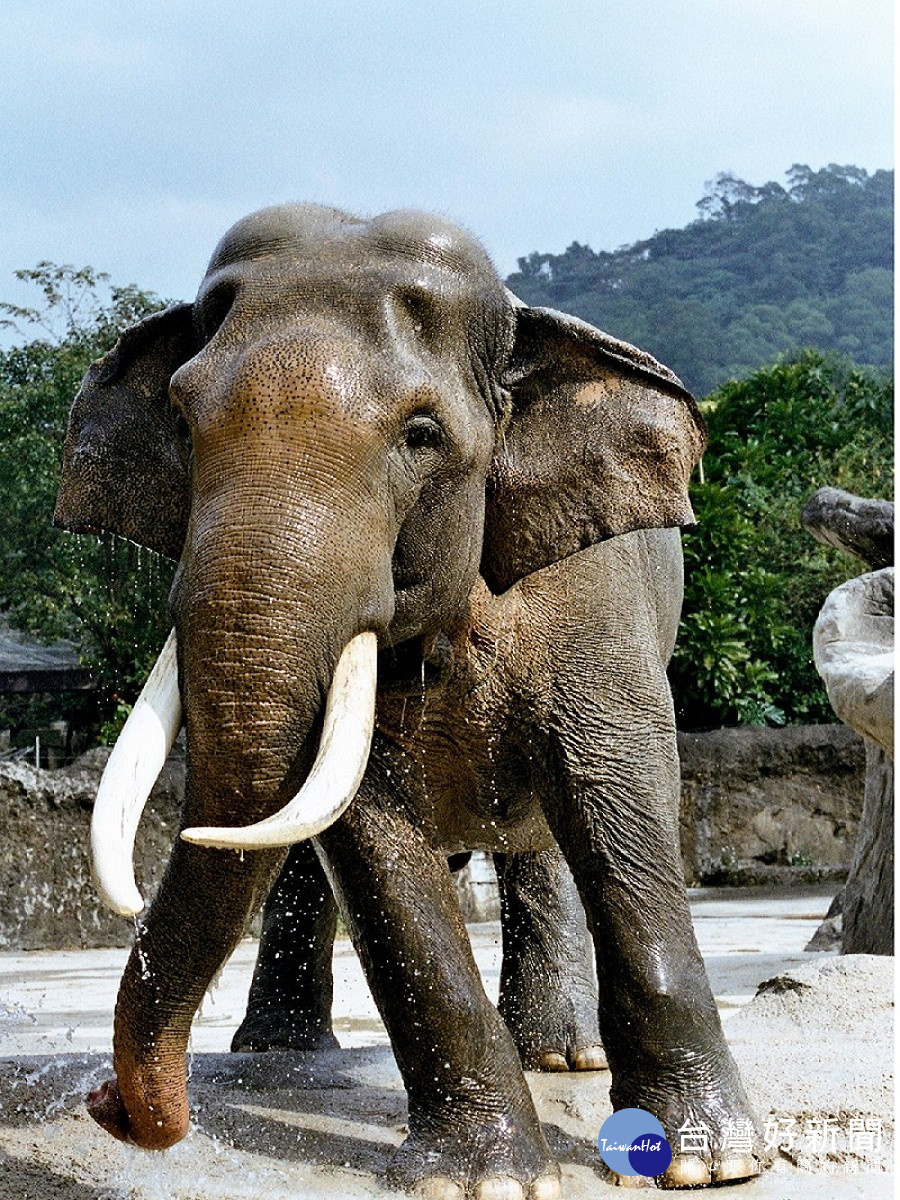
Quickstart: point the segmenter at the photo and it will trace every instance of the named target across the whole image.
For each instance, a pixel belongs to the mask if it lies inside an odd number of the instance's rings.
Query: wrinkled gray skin
[[[557,847],[536,854],[494,855],[501,902],[502,959],[498,1008],[512,1034],[524,1068],[551,1071],[603,1069],[607,1065],[597,1027],[597,997],[592,946],[574,881]],[[332,1025],[333,980],[332,962],[338,910],[320,862],[308,841],[294,846],[265,904],[258,956],[244,1018],[233,1036],[232,1050],[246,1052],[290,1049],[308,1051],[338,1047]],[[450,860],[451,871],[466,864],[468,854]]]
[[[327,687],[343,647],[360,631],[375,631],[380,647],[377,723],[367,770],[354,803],[315,843],[345,916],[409,1093],[409,1136],[388,1167],[395,1183],[440,1197],[558,1195],[558,1170],[544,1141],[511,1035],[483,993],[447,867],[447,855],[475,847],[511,855],[559,845],[574,875],[594,937],[600,983],[599,1022],[612,1073],[612,1103],[655,1113],[678,1151],[680,1126],[706,1122],[709,1152],[676,1157],[667,1183],[747,1176],[756,1160],[726,1149],[730,1122],[753,1119],[725,1042],[690,922],[678,847],[678,770],[673,713],[664,670],[679,614],[680,546],[676,526],[691,520],[686,481],[703,445],[697,409],[674,376],[645,355],[559,314],[514,307],[483,251],[468,235],[439,218],[393,212],[368,222],[327,208],[294,206],[266,210],[240,221],[218,244],[196,301],[138,325],[88,375],[73,409],[55,520],[76,531],[110,529],[180,559],[171,595],[187,741],[186,826],[240,825],[266,817],[293,796],[313,759]],[[90,1097],[91,1114],[115,1135],[152,1149],[175,1143],[188,1129],[185,1054],[191,1021],[207,987],[285,860],[278,850],[239,854],[178,842],[124,974],[115,1013],[115,1078]]]

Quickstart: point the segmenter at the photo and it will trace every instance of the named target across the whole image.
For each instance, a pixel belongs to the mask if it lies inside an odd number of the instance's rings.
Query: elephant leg
[[[537,854],[494,855],[500,893],[503,954],[500,981],[499,1010],[512,1034],[525,1068],[553,1071],[604,1069],[607,1065],[597,1027],[597,997],[592,946],[582,906],[570,872],[560,851],[555,847]]]
[[[232,1041],[232,1051],[259,1052],[275,1049],[308,1050],[334,1049],[340,1046],[332,1031],[332,1010],[333,992],[332,956],[337,924],[337,908],[329,885],[311,842],[295,844],[265,905],[259,950],[249,995],[246,1014]]]
[[[231,1049],[237,1052],[261,1052],[286,1049],[308,1051],[340,1048],[332,1028],[333,980],[333,954],[338,912],[333,893],[310,841],[295,844],[265,905],[258,954],[250,989],[246,1013],[232,1040]],[[464,868],[472,854],[463,853],[448,860],[451,872]]]
[[[675,1157],[659,1184],[667,1188],[747,1178],[757,1174],[763,1156],[759,1130],[725,1039],[694,934],[683,879],[676,817],[679,781],[674,731],[665,736],[630,712],[617,732],[597,725],[590,730],[590,744],[560,739],[556,759],[563,792],[547,809],[552,829],[572,868],[594,934],[598,973],[600,1030],[612,1073],[611,1098],[614,1108],[642,1108],[661,1121]]]
[[[387,1030],[409,1097],[409,1135],[388,1167],[391,1183],[438,1200],[461,1200],[461,1196],[550,1199],[559,1195],[559,1177],[542,1132],[511,1035],[486,997],[467,937],[446,860],[434,850],[419,828],[399,810],[397,799],[360,793],[346,815],[318,838],[353,939]]]
[[[88,1097],[88,1111],[95,1120],[116,1137],[149,1149],[165,1149],[185,1136],[189,1122],[186,1069],[186,1051],[192,1020],[213,977],[236,945],[261,898],[265,895],[284,856],[279,851],[242,855],[190,846],[180,841],[175,844],[162,884],[136,939],[119,988],[114,1025],[114,1063],[116,1078],[102,1085]]]

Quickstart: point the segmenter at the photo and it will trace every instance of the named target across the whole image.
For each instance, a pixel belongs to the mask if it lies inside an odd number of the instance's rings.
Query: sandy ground
[[[248,940],[238,948],[195,1022],[191,1059],[192,1130],[184,1142],[161,1155],[143,1152],[111,1140],[84,1113],[83,1096],[110,1073],[111,1017],[125,950],[0,954],[0,1199],[5,1200],[210,1200],[395,1197],[379,1180],[392,1147],[402,1142],[406,1117],[405,1097],[386,1036],[349,943],[339,941],[335,953],[335,1028],[343,1049],[326,1055],[231,1055],[227,1049],[242,1014],[257,946]],[[728,1036],[748,1089],[775,1148],[774,1168],[750,1184],[715,1188],[716,1197],[750,1200],[839,1200],[893,1196],[892,960],[803,953],[830,901],[829,889],[809,888],[785,892],[691,893],[696,929]],[[605,1178],[595,1143],[601,1123],[610,1112],[608,1072],[578,1075],[528,1075],[547,1136],[562,1164],[565,1200],[618,1196]],[[499,964],[499,926],[488,924],[469,927],[489,996],[496,998]],[[781,980],[753,1000],[760,982]]]

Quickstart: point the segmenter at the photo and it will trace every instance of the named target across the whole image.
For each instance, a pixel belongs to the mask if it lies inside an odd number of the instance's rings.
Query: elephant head
[[[137,708],[138,735],[125,734],[113,754],[95,845],[101,888],[120,912],[140,909],[129,857],[134,830],[155,769],[140,766],[155,708],[163,713],[154,760],[160,763],[184,713],[189,758],[183,836],[200,846],[178,843],[154,908],[170,922],[190,904],[217,909],[186,934],[196,955],[202,942],[225,952],[270,873],[272,854],[235,859],[207,847],[272,848],[319,832],[349,804],[366,767],[375,703],[376,647],[387,672],[393,647],[432,637],[462,617],[479,572],[494,593],[568,555],[627,530],[690,523],[687,481],[704,443],[701,417],[679,380],[649,356],[561,313],[525,307],[507,292],[477,241],[438,217],[395,211],[368,221],[318,205],[265,209],[237,223],[217,245],[195,303],[171,307],[127,331],[113,350],[90,369],[72,409],[55,522],[76,532],[109,530],[179,560],[170,600],[177,641],[177,680],[173,649]],[[225,869],[248,877],[242,911],[225,912],[196,882]]]

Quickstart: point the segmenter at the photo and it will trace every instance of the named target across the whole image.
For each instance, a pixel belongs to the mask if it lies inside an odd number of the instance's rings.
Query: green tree
[[[893,211],[892,194],[893,173],[832,164],[817,172],[802,164],[790,168],[787,188],[774,181],[757,187],[725,172],[710,183],[698,206],[701,217],[682,229],[663,230],[644,240],[608,253],[575,242],[561,255],[534,253],[519,260],[519,271],[508,278],[509,287],[528,303],[562,308],[628,341],[637,342],[674,368],[693,392],[702,396],[729,379],[749,373],[782,353],[792,353],[809,346],[848,353],[859,363],[885,367],[892,362]]]
[[[84,662],[93,669],[99,685],[95,693],[81,698],[81,719],[96,731],[123,704],[132,702],[166,634],[165,603],[173,569],[169,563],[117,537],[72,536],[51,526],[69,408],[90,362],[111,347],[121,329],[162,306],[160,299],[135,287],[111,287],[107,277],[88,268],[79,269],[44,262],[17,275],[39,287],[43,302],[34,309],[0,304],[5,323],[25,333],[40,333],[0,354],[0,512],[0,609],[12,624],[44,640],[68,638],[80,647]],[[71,715],[73,698],[60,698],[60,712],[46,715]]]
[[[885,497],[893,494],[891,379],[836,357],[810,351],[755,372],[746,380],[727,383],[703,403],[709,429],[709,445],[704,460],[704,481],[696,483],[691,491],[698,524],[685,530],[686,593],[682,624],[671,672],[680,724],[687,729],[725,724],[834,720],[811,656],[811,630],[824,599],[835,586],[864,569],[858,562],[813,540],[801,527],[800,516],[805,501],[820,485],[836,486],[864,496]]]

